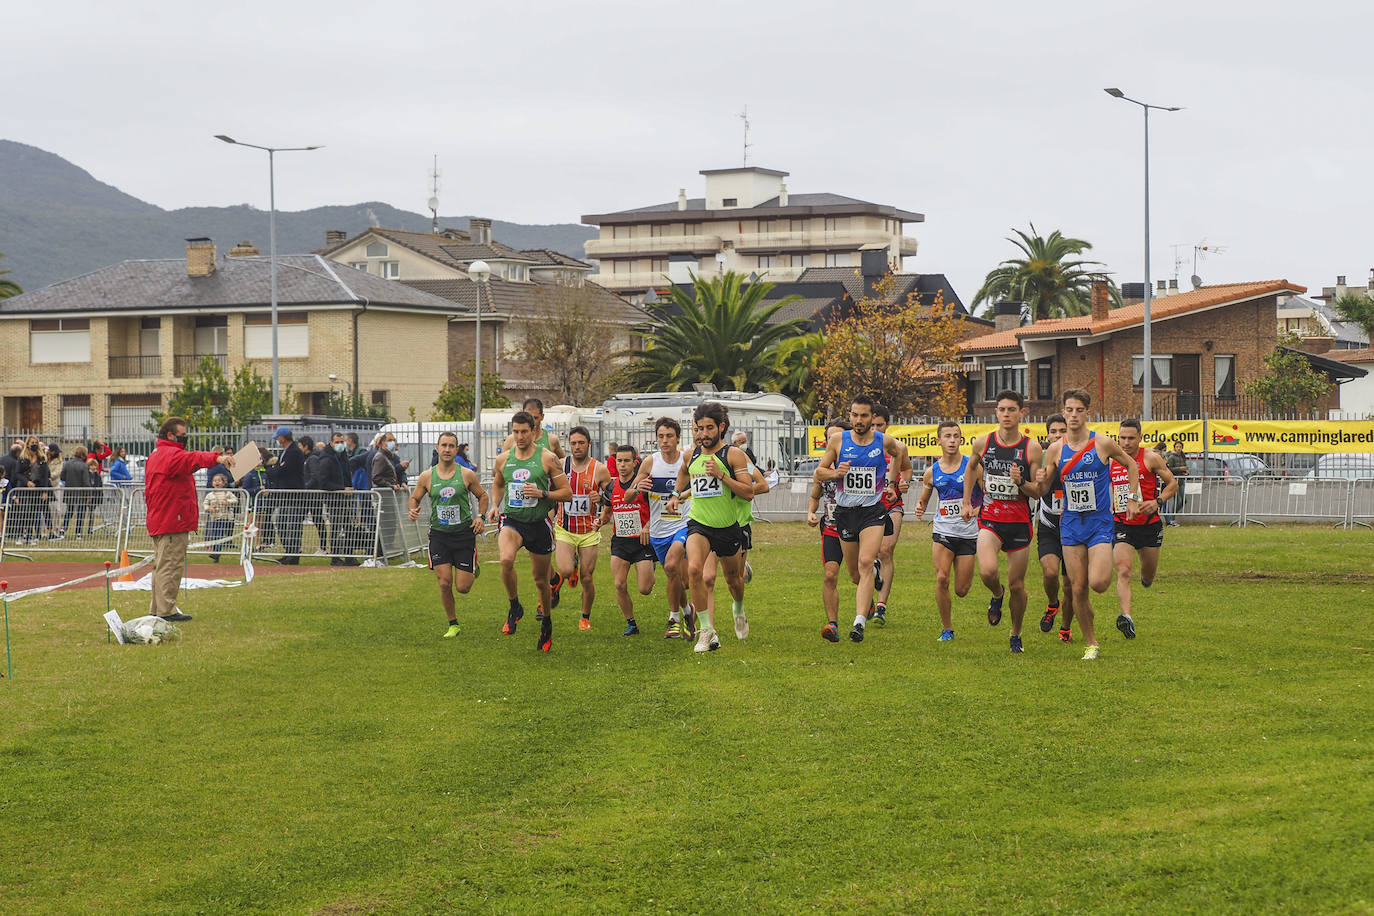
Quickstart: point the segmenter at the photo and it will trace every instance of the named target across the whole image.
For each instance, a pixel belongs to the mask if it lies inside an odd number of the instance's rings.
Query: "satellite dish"
[[[437,211],[440,202],[436,196],[431,196],[427,203],[427,207],[432,211]]]
[[[1197,275],[1195,274],[1190,277],[1190,282],[1194,290],[1200,289],[1202,285],[1202,279]]]

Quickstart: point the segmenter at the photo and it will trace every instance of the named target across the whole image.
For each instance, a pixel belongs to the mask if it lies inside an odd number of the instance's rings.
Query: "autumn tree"
[[[1268,372],[1244,385],[1246,393],[1261,400],[1272,413],[1294,413],[1311,411],[1335,386],[1326,375],[1313,369],[1307,357],[1295,348],[1302,342],[1296,335],[1286,335],[1277,348],[1264,359]]]
[[[539,320],[527,323],[523,339],[516,348],[517,357],[525,362],[527,370],[532,376],[543,380],[559,402],[580,405],[598,404],[611,393],[622,359],[624,325],[605,320],[597,305],[595,292],[589,288],[557,284],[538,287],[536,295]]]
[[[869,394],[896,414],[942,416],[962,416],[966,411],[961,379],[953,372],[959,361],[958,345],[962,337],[963,316],[939,294],[931,305],[922,304],[914,291],[903,299],[894,296],[896,279],[890,274],[875,284],[874,290],[828,324],[812,377],[820,406],[831,416],[842,414],[855,394]]]

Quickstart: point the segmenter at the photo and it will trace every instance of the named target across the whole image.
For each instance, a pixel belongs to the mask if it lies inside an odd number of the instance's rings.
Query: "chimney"
[[[1169,294],[1173,295],[1178,293],[1178,279],[1170,279],[1168,286]]]
[[[1093,322],[1105,321],[1108,316],[1110,300],[1109,288],[1106,280],[1096,279],[1091,282],[1091,318]]]
[[[1123,304],[1128,305],[1135,304],[1143,301],[1145,293],[1145,284],[1138,282],[1128,282],[1121,285],[1121,293]]]
[[[685,189],[681,188],[680,187],[677,202],[677,209],[680,211],[686,211],[688,206],[688,201]]]
[[[779,190],[779,207],[788,207],[788,190],[785,182],[781,182]]]
[[[1369,290],[1374,290],[1374,268],[1371,268],[1370,273],[1370,277],[1367,285]]]
[[[860,257],[861,275],[871,284],[882,278],[888,271],[889,267],[886,247],[876,247],[871,249],[867,248],[860,250]]]
[[[1167,295],[1167,281],[1162,279],[1157,281],[1155,295],[1161,297]]]
[[[252,257],[261,255],[260,250],[253,246],[252,242],[246,240],[240,242],[231,249],[227,255],[231,258]]]
[[[1002,331],[1020,327],[1023,302],[1014,300],[1008,300],[997,303],[994,315],[995,331]]]
[[[1347,285],[1346,280],[1346,275],[1338,275],[1336,279],[1336,287],[1344,287]]]
[[[469,232],[472,243],[486,245],[491,243],[491,229],[492,221],[486,218],[470,217]]]
[[[343,230],[331,229],[326,231],[325,235],[326,247],[331,247],[343,243],[347,238],[347,233]]]
[[[187,248],[187,276],[192,277],[205,277],[210,275],[215,271],[216,248],[211,238],[186,238]]]

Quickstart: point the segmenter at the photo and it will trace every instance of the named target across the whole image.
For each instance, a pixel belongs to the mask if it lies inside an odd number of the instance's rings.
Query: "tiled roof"
[[[750,207],[731,207],[708,211],[705,198],[687,198],[685,211],[699,214],[710,212],[721,218],[727,218],[736,213],[747,213],[753,210],[785,210],[795,208],[836,208],[832,212],[850,211],[882,213],[893,216],[906,222],[924,222],[924,214],[906,211],[890,206],[830,193],[790,193],[787,206],[780,205],[778,196]],[[671,214],[680,212],[677,200],[671,202],[601,214],[589,214],[582,217],[583,223],[596,224],[605,221],[624,222],[623,217],[636,215]]]
[[[438,234],[386,228],[382,227],[374,227],[326,249],[322,253],[326,256],[353,244],[359,239],[371,233],[423,255],[451,266],[456,266],[451,259],[443,250],[443,246],[462,244],[471,240],[469,234],[463,230],[447,229]]]
[[[524,253],[498,241],[487,243],[448,244],[439,246],[444,254],[454,262],[463,266],[480,259],[529,261],[533,259]]]
[[[566,266],[583,269],[590,270],[591,264],[552,249],[542,248],[521,250],[521,254],[533,260],[536,266]]]
[[[205,277],[188,277],[185,259],[130,260],[1,301],[0,314],[219,308],[247,308],[270,305],[270,260],[264,257],[218,258],[214,272]],[[390,305],[452,313],[458,311],[453,302],[348,267],[318,255],[286,255],[277,257],[278,303],[282,309],[313,305],[352,304],[365,300],[371,306]]]
[[[1322,355],[1330,359],[1352,364],[1365,363],[1374,363],[1374,348],[1331,350]]]
[[[1043,320],[1030,325],[984,335],[964,341],[960,347],[963,352],[983,352],[1016,348],[1023,339],[1031,338],[1098,335],[1142,324],[1144,317],[1143,302],[1111,310],[1105,320],[1095,321],[1089,316]],[[1271,294],[1305,292],[1307,288],[1282,280],[1263,281],[1212,285],[1151,301],[1151,323],[1202,310]]]
[[[534,282],[509,282],[494,275],[488,279],[488,290],[483,294],[482,308],[484,316],[490,312],[526,320],[548,309],[549,295],[555,288],[554,284]],[[652,319],[641,309],[607,289],[588,281],[582,288],[599,315],[611,322],[637,326],[653,324]],[[393,281],[460,304],[467,313],[475,311],[477,300],[477,283],[467,278]]]

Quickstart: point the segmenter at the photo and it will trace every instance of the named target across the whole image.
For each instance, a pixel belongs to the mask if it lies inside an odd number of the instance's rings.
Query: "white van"
[[[749,446],[765,468],[771,460],[778,467],[785,467],[792,456],[804,452],[808,425],[794,403],[784,395],[764,392],[652,392],[615,395],[603,402],[601,420],[607,438],[622,442],[628,441],[642,451],[654,448],[654,425],[659,417],[666,416],[678,421],[683,429],[684,448],[689,444],[693,411],[702,403],[710,401],[720,402],[728,408],[730,433],[744,431],[749,439]]]

